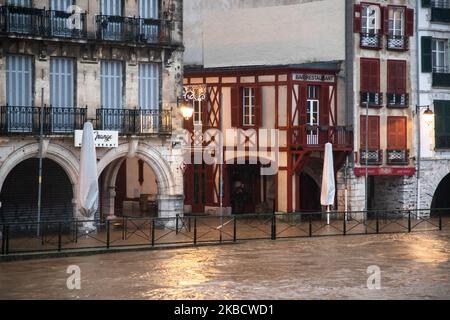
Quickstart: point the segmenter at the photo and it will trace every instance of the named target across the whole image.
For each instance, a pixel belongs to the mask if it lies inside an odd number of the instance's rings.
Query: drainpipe
[[[421,200],[420,195],[421,183],[420,179],[421,171],[421,137],[420,109],[416,108],[417,128],[416,132],[417,146],[417,161],[416,159],[417,167],[417,171],[416,175],[417,179],[416,188],[416,210],[420,210],[420,202]],[[421,105],[420,96],[420,47],[419,27],[420,19],[420,1],[416,0],[416,22],[415,26],[416,40],[416,77],[417,105],[419,106]],[[420,211],[417,211],[417,218],[419,218]]]

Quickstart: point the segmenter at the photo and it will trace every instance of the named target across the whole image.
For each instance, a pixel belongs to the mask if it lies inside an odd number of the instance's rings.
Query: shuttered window
[[[158,0],[139,0],[139,16],[142,18],[148,19],[150,18],[157,19],[159,14]]]
[[[394,60],[388,60],[387,65],[387,92],[389,93],[402,94],[406,93],[406,61]]]
[[[432,72],[432,37],[421,37],[421,69],[423,73],[427,73]]]
[[[68,7],[72,5],[73,4],[73,0],[51,0],[50,3],[50,9],[53,10],[58,11],[62,11],[66,12]]]
[[[379,116],[368,116],[368,128],[369,126],[368,135],[368,146],[369,150],[380,150],[380,120]],[[360,145],[362,149],[365,148],[366,134],[366,117],[361,115],[360,120]]]
[[[32,80],[33,76],[32,65],[32,58],[28,56],[12,55],[8,55],[6,58],[6,101],[9,106],[32,106],[33,102],[33,91]]]
[[[388,150],[405,150],[407,147],[407,134],[406,130],[407,122],[407,118],[405,117],[387,116],[387,146]]]
[[[120,0],[102,0],[101,3],[101,14],[104,15],[122,16],[122,1]]]
[[[121,109],[123,106],[123,66],[122,62],[118,61],[105,61],[105,60],[101,62],[101,104],[103,108]]]
[[[51,106],[55,108],[70,108],[74,107],[74,61],[69,58],[51,58],[50,67],[50,84]]]
[[[19,6],[27,7],[31,7],[31,0],[8,0],[7,3],[8,5]]]
[[[360,82],[361,92],[369,92],[378,93],[380,90],[380,59],[369,59],[361,58],[360,65],[361,63],[360,70]]]
[[[142,109],[150,109],[155,110],[159,109],[159,65],[155,63],[140,63],[139,66],[139,107]]]
[[[435,100],[434,103],[435,116],[436,122],[435,131],[436,149],[450,149],[450,101],[442,100]]]

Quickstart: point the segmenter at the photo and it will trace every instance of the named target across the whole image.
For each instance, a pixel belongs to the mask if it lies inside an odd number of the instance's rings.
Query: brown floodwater
[[[272,241],[251,241],[240,244],[159,251],[130,252],[91,256],[0,263],[0,299],[7,299],[307,299],[450,299],[450,230],[440,232],[386,235],[335,237]],[[81,290],[68,290],[66,283],[69,276],[66,272],[69,265],[78,265],[81,271]],[[374,265],[381,269],[381,290],[371,290],[367,289],[367,268]]]

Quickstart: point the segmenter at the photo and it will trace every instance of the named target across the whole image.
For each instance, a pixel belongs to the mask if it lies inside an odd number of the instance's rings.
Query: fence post
[[[107,231],[107,249],[111,248],[110,247],[110,220],[108,220],[106,221]]]
[[[271,235],[271,240],[276,240],[276,216],[274,213],[272,217]]]
[[[379,213],[380,212],[376,211],[376,233],[379,234]]]
[[[76,220],[75,223],[75,243],[79,242],[78,241],[78,220]]]
[[[410,234],[411,230],[411,212],[409,209],[408,214],[408,231]]]
[[[347,234],[347,226],[346,217],[344,214],[344,218],[343,221],[344,219],[343,226],[343,235],[346,236]]]
[[[236,216],[234,216],[233,219],[233,242],[236,242],[237,240],[237,227]]]
[[[309,218],[309,237],[312,237],[312,216],[310,213]]]
[[[439,210],[439,230],[442,231],[442,212],[443,211]]]
[[[179,214],[176,214],[176,234],[178,234],[179,224],[179,219],[178,221],[179,217]]]
[[[3,236],[5,237],[5,253],[6,255],[9,254],[9,228],[10,230],[9,225],[7,225],[5,231],[6,229],[6,238],[4,234]]]
[[[6,231],[6,225],[3,225],[2,228],[2,237],[1,254],[4,255],[5,253],[5,241],[6,237],[5,239]]]
[[[198,244],[197,243],[197,217],[194,217],[194,245]]]
[[[152,223],[151,226],[152,224],[151,230],[152,228],[151,232],[152,230],[151,235],[151,244],[153,248],[155,245],[155,219],[152,219]]]
[[[58,224],[58,250],[60,253],[62,244],[61,241],[62,243],[61,239],[62,225],[62,224],[60,221]]]

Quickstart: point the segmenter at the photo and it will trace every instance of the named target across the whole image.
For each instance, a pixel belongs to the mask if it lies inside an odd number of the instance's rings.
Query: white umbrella
[[[331,143],[327,143],[325,146],[324,164],[323,171],[322,181],[321,200],[321,205],[327,206],[327,224],[330,224],[330,206],[334,205],[335,195],[336,190],[335,185],[334,165],[333,158],[333,148]]]
[[[97,175],[97,160],[93,127],[91,122],[87,122],[84,124],[81,149],[80,161],[79,184],[79,196],[78,194],[79,209],[81,213],[85,218],[89,219],[93,218],[98,208],[98,201],[99,191]],[[89,228],[95,228],[91,223]]]

